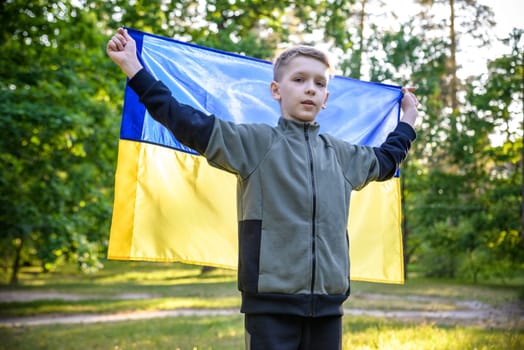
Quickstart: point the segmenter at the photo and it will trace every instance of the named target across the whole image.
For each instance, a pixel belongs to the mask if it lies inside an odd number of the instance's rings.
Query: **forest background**
[[[105,54],[105,44],[118,26],[125,26],[210,47],[272,61],[276,53],[291,44],[306,43],[328,49],[337,60],[337,74],[370,81],[415,86],[422,106],[417,142],[402,170],[402,191],[404,247],[406,270],[428,277],[458,278],[475,281],[494,279],[508,281],[524,272],[524,245],[522,189],[524,54],[523,27],[511,29],[501,37],[494,36],[495,17],[491,7],[475,0],[413,0],[414,15],[407,18],[403,7],[389,9],[382,0],[317,0],[287,1],[278,0],[40,1],[0,1],[0,223],[1,283],[17,284],[20,267],[37,264],[45,272],[74,261],[85,273],[93,273],[102,268],[106,256],[112,210],[114,177],[125,77]],[[496,46],[505,48],[476,72],[463,74],[468,63],[468,49],[474,55],[491,50]]]

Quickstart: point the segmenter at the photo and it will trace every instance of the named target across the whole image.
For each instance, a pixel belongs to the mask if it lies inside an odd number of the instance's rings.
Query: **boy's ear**
[[[329,96],[329,92],[326,92],[326,95],[323,103],[321,107],[323,109],[325,109],[327,105],[327,103]]]
[[[272,96],[275,100],[280,101],[281,97],[280,93],[279,88],[278,82],[274,81],[272,81],[270,85],[270,91]]]

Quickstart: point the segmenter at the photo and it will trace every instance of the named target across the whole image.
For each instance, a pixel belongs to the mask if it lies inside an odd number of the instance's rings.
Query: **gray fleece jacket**
[[[275,127],[263,124],[237,124],[219,119],[177,102],[163,83],[154,79],[144,68],[128,82],[154,118],[168,128],[180,142],[200,153],[213,166],[235,174],[237,178],[237,195],[239,252],[238,285],[242,295],[242,313],[277,313],[316,317],[342,314],[342,304],[349,295],[349,242],[346,230],[351,192],[362,188],[371,181],[381,181],[391,178],[406,155],[416,134],[410,125],[401,122],[380,147],[359,146],[342,141],[325,134],[319,134],[319,125],[315,123],[304,123],[281,118]]]

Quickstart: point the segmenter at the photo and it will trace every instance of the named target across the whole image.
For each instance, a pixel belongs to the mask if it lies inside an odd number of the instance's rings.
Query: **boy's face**
[[[310,122],[314,121],[320,109],[325,108],[326,103],[329,96],[327,89],[329,74],[328,68],[325,64],[318,60],[307,56],[297,56],[288,62],[282,71],[281,77],[278,82],[274,80],[271,84],[271,91],[273,98],[280,102],[282,117],[289,119],[305,122]]]

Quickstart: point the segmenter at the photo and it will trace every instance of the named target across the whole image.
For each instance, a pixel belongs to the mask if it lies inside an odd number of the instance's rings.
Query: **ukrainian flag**
[[[177,141],[170,132],[152,118],[130,88],[126,86],[116,174],[114,207],[108,253],[108,259],[188,263],[236,269],[238,260],[236,204],[236,178],[230,174],[211,167],[204,158]],[[129,29],[129,34],[136,40],[139,59],[150,72],[169,87],[178,101],[224,119],[240,123],[265,123],[276,126],[279,115],[279,104],[270,96],[269,85],[272,79],[272,66],[269,62],[197,46]],[[371,183],[361,191],[352,193],[348,232],[350,239],[351,279],[387,283],[404,283],[399,176],[387,181]],[[381,144],[399,121],[401,91],[400,87],[355,80],[336,76],[329,83],[330,97],[327,108],[317,116],[321,131],[353,143],[376,146]]]

